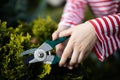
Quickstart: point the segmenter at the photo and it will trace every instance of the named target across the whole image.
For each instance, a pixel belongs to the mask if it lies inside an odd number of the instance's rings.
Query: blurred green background
[[[61,4],[53,4],[45,0],[0,0],[0,50],[0,62],[1,60],[0,69],[0,80],[6,80],[4,79],[13,80],[120,80],[120,61],[114,56],[116,55],[112,55],[103,62],[100,62],[93,53],[92,51],[91,54],[84,62],[80,64],[78,68],[76,68],[73,70],[69,70],[66,68],[61,68],[57,66],[59,65],[47,65],[40,63],[33,64],[29,65],[24,65],[22,61],[23,58],[18,57],[19,54],[23,51],[30,48],[37,47],[46,40],[51,38],[51,34],[57,29],[57,25],[59,21],[65,4],[65,0],[58,2]],[[90,10],[87,5],[86,10],[85,17],[84,21],[94,18],[94,16],[90,11]],[[55,51],[52,52],[55,53]]]

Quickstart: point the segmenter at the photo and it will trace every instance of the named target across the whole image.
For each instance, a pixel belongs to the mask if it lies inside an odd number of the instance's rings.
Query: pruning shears
[[[59,38],[53,41],[47,40],[40,46],[41,47],[29,49],[21,53],[20,56],[25,56],[23,55],[31,54],[32,52],[33,58],[28,61],[28,63],[32,63],[41,62],[48,64],[55,64],[59,62],[60,60],[60,58],[58,56],[54,55],[52,55],[50,51],[58,44],[66,40],[67,39],[69,38],[67,37],[63,37]]]

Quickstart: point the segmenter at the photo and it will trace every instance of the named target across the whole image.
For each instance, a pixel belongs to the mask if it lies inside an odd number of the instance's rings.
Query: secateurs
[[[32,53],[34,56],[32,59],[28,61],[28,63],[32,63],[41,62],[49,64],[55,64],[59,62],[60,60],[60,58],[55,55],[52,55],[50,52],[56,45],[66,40],[68,37],[63,37],[59,38],[53,41],[48,40],[44,42],[41,46],[37,48],[33,48],[25,51],[20,54],[20,56],[22,56]]]

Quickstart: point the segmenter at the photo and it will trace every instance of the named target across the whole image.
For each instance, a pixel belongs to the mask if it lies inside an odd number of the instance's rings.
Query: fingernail
[[[69,62],[68,67],[71,71],[72,70],[74,65],[71,65]]]
[[[61,67],[60,63],[59,66],[60,67]]]
[[[59,63],[59,67],[62,67],[62,65],[63,64]]]
[[[68,69],[72,70],[73,68],[73,66],[68,66]]]

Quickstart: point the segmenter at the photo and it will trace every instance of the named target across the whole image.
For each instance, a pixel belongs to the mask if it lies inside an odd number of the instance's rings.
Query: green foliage
[[[11,27],[7,28],[6,24],[8,23],[4,22],[0,22],[0,38],[1,36],[0,41],[0,62],[1,60],[0,68],[1,72],[0,70],[0,79],[4,80],[7,79],[12,80],[21,79],[19,80],[26,79],[24,80],[29,79],[34,76],[34,78],[38,78],[38,75],[41,79],[42,78],[47,74],[49,74],[51,69],[50,65],[44,65],[38,64],[36,68],[36,64],[30,65],[24,65],[23,62],[22,58],[19,57],[19,54],[26,49],[33,48],[31,47],[36,47],[39,45],[32,45],[31,40],[31,35],[28,33],[24,33],[21,28],[24,28],[24,26],[20,25],[16,28],[15,29]],[[30,26],[32,26],[31,24]],[[44,34],[43,32],[42,34]],[[32,27],[31,28],[32,30]]]
[[[22,35],[22,32],[21,34],[17,34],[13,28],[7,28],[6,26],[6,22],[0,22],[0,26],[1,24],[0,29],[1,29],[0,33],[1,37],[0,35],[1,38],[0,43],[1,41],[0,46],[1,44],[0,51],[0,62],[1,60],[0,68],[1,72],[0,73],[0,77],[2,80],[7,79],[11,80],[16,79],[18,79],[26,75],[27,74],[25,70],[24,65],[22,63],[21,59],[19,58],[19,54],[23,51],[23,47],[22,43],[27,42],[25,43],[29,43],[30,37],[30,35],[28,34],[25,36]]]
[[[34,20],[32,24],[33,28],[32,31],[35,37],[38,37],[36,38],[40,41],[44,41],[48,39],[52,39],[51,38],[52,33],[55,29],[56,31],[57,25],[54,21],[52,21],[50,17],[45,18],[47,19],[38,18],[38,20]]]
[[[22,25],[24,26],[22,27],[20,27],[20,31],[18,32],[22,31],[23,34],[30,33],[28,34],[32,35],[32,41],[33,39],[38,40],[35,42],[38,42],[40,44],[44,42],[45,40],[50,39],[51,39],[51,37],[52,33],[56,30],[57,26],[57,23],[55,22],[48,16],[48,17],[44,19],[45,18],[38,17],[38,18],[34,20],[30,23],[18,22]]]
[[[41,79],[44,78],[46,74],[50,74],[51,68],[49,64],[45,64],[47,65],[44,65],[43,72],[39,75],[37,76]]]

